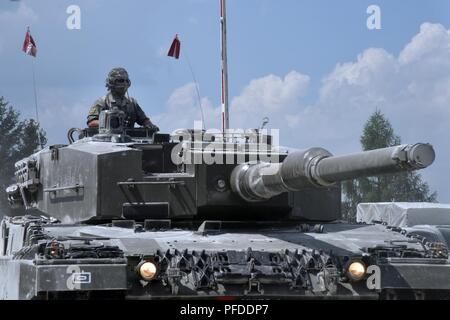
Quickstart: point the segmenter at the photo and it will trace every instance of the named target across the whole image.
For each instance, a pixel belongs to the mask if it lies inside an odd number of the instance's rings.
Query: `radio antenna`
[[[226,133],[229,128],[229,107],[228,84],[228,75],[227,52],[227,35],[226,12],[226,0],[220,0],[220,10],[221,32],[221,95],[222,113],[221,124],[222,128],[222,132],[225,140]]]

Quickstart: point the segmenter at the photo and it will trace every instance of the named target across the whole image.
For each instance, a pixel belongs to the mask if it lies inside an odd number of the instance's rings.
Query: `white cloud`
[[[395,73],[397,69],[396,64],[396,59],[391,55],[382,49],[374,49],[372,48],[359,55],[356,62],[345,63],[337,65],[334,71],[325,78],[320,93],[320,102],[324,107],[331,108],[336,104],[335,100],[337,97],[341,103],[343,99],[347,99],[347,90],[353,94],[362,94],[371,95],[371,99],[381,100],[391,87],[389,81]],[[373,90],[366,91],[369,86]]]
[[[271,118],[271,123],[279,125],[286,122],[285,118],[279,115],[293,114],[298,112],[301,98],[306,92],[310,81],[309,77],[301,74],[293,70],[283,78],[273,75],[271,75],[253,80],[245,87],[240,95],[232,99],[230,111],[231,115],[232,127],[237,128],[246,128],[250,127],[255,128],[260,125],[262,118],[267,117]],[[179,128],[192,128],[195,121],[201,120],[201,112],[199,106],[197,93],[194,83],[189,83],[177,89],[170,95],[166,107],[168,111],[152,117],[160,124],[160,126],[171,130]],[[207,127],[215,129],[220,129],[220,122],[221,106],[214,106],[208,98],[202,97],[202,106]],[[293,115],[286,120],[293,126],[300,121]]]
[[[428,135],[428,129],[436,130],[441,126],[446,126],[450,116],[450,33],[443,26],[426,23],[422,25],[419,33],[405,47],[397,58],[382,49],[368,49],[354,62],[338,65],[332,73],[326,77],[320,95],[317,108],[335,113],[351,113],[353,118],[363,120],[376,108],[380,108],[392,121],[405,136],[418,136],[422,133]],[[414,124],[422,124],[419,129]]]
[[[253,80],[244,88],[241,94],[232,100],[230,111],[232,115],[232,123],[234,127],[244,128],[250,126],[254,127],[259,125],[261,119],[266,116],[274,120],[282,119],[279,117],[293,112],[297,112],[301,104],[301,99],[307,91],[310,81],[310,77],[294,71],[292,71],[283,78],[273,75],[271,75]]]
[[[399,62],[402,64],[409,64],[415,62],[423,63],[425,59],[428,62],[443,62],[448,66],[450,63],[447,59],[450,48],[449,41],[450,30],[446,30],[444,26],[440,24],[425,23],[421,25],[420,31],[404,49],[399,56]],[[441,61],[443,57],[445,61]]]

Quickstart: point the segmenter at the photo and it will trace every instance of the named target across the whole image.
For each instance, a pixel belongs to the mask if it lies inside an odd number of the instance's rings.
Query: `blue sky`
[[[450,202],[450,192],[447,187],[450,170],[449,126],[450,112],[450,1],[444,0],[419,1],[311,0],[228,0],[230,97],[231,101],[231,124],[236,127],[244,126],[257,127],[264,116],[270,116],[272,128],[281,128],[282,143],[298,148],[322,145],[336,154],[360,150],[359,139],[365,119],[378,107],[387,115],[404,142],[430,141],[437,148],[438,158],[434,166],[423,172],[425,178],[438,193],[441,201]],[[191,126],[194,119],[199,119],[192,79],[186,60],[188,54],[200,87],[208,127],[219,127],[220,63],[219,0],[155,0],[151,1],[91,0],[24,0],[17,2],[3,0],[0,4],[0,92],[28,118],[34,115],[31,75],[31,59],[20,52],[26,26],[30,25],[38,47],[36,65],[41,122],[48,133],[50,143],[65,143],[65,131],[70,127],[83,126],[87,111],[95,99],[104,94],[104,79],[111,67],[124,66],[129,70],[133,83],[130,93],[137,98],[143,108],[165,132],[184,125]],[[374,3],[381,8],[382,30],[368,30],[366,8]],[[81,8],[81,30],[66,29],[67,7],[74,4]],[[182,40],[182,60],[168,59],[165,54],[176,32]]]

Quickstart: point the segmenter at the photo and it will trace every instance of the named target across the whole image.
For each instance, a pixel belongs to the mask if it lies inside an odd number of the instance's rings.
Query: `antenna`
[[[36,82],[35,69],[34,61],[32,58],[32,69],[33,85],[34,97],[35,107],[35,111],[37,126],[37,132],[38,142],[40,150],[41,150],[44,148],[41,137],[40,128],[39,114],[37,92],[36,86]]]
[[[222,118],[221,117],[222,132],[225,139],[225,134],[229,127],[229,111],[228,88],[228,76],[227,53],[227,38],[226,15],[226,0],[220,0],[221,30],[221,85]]]
[[[201,113],[202,123],[203,128],[204,130],[206,125],[205,122],[204,112],[203,110],[201,97],[198,83],[194,72],[188,55],[186,52],[186,61],[190,70],[195,86],[196,91],[197,95],[198,102]]]
[[[37,128],[36,126],[39,150],[42,150],[44,146],[43,145],[40,132],[40,125],[38,108],[38,104],[36,84],[36,80],[34,59],[37,53],[36,44],[33,39],[31,35],[30,27],[28,25],[26,35],[22,49],[23,52],[32,57],[31,61],[32,67],[32,76],[33,84],[34,98],[36,117]]]
[[[262,123],[259,129],[260,131],[264,129],[266,127],[270,120],[268,117],[264,117],[262,120]]]

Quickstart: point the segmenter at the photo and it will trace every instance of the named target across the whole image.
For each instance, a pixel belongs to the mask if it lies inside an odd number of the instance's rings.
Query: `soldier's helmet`
[[[123,68],[115,68],[110,71],[106,80],[106,87],[109,89],[123,89],[127,90],[131,85],[131,82],[129,78],[128,72]]]

